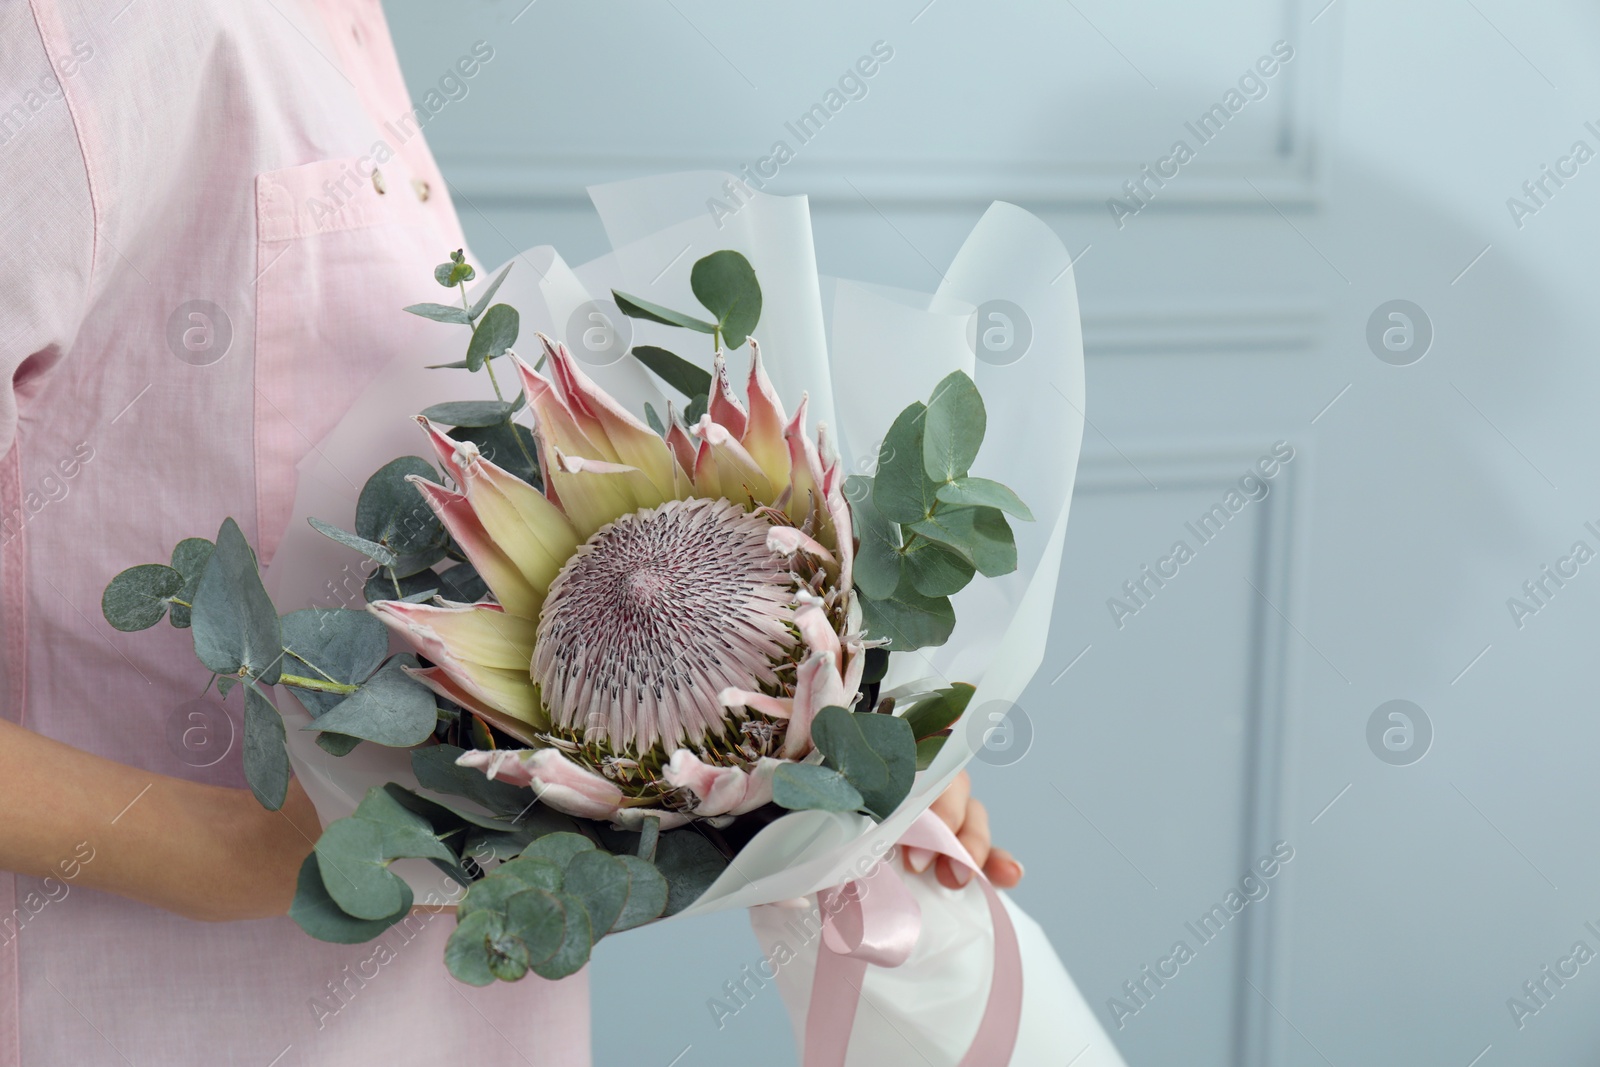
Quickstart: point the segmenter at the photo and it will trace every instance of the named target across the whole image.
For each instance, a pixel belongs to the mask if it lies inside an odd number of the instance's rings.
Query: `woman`
[[[98,598],[107,578],[235,515],[267,564],[291,512],[297,465],[383,365],[431,325],[396,309],[435,296],[431,268],[465,242],[446,187],[419,130],[377,0],[283,0],[215,6],[199,0],[133,0],[118,11],[83,0],[37,0],[0,6],[0,38],[11,44],[0,79],[0,157],[6,191],[0,229],[0,753],[0,873],[0,925],[0,1067],[114,1062],[213,1065],[435,1064],[443,1060],[574,1065],[589,1062],[587,977],[473,989],[448,980],[440,958],[453,921],[422,914],[373,945],[335,946],[308,939],[285,916],[299,866],[321,826],[298,785],[281,813],[263,811],[242,784],[232,727],[191,656],[188,633],[162,626],[131,642],[101,621]],[[1022,869],[988,844],[986,820],[962,779],[936,806],[999,885],[1014,884]],[[463,42],[460,74],[492,57],[492,46]]]

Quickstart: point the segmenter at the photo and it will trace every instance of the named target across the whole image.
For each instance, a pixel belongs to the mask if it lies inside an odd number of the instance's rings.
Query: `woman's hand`
[[[82,752],[0,719],[0,869],[110,892],[201,921],[233,921],[284,915],[293,899],[299,867],[322,829],[315,811],[298,782],[292,781],[281,811],[264,810],[248,790],[220,788],[153,773]]]
[[[948,825],[990,881],[999,888],[1013,888],[1021,880],[1025,869],[1006,850],[991,847],[987,812],[983,804],[971,796],[970,778],[964,769],[941,796],[932,803],[931,810]],[[939,856],[935,868],[937,881],[950,888],[962,888],[970,879],[968,868],[952,863],[947,857]],[[926,870],[935,854],[925,849],[909,847],[903,849],[907,868],[916,873]]]

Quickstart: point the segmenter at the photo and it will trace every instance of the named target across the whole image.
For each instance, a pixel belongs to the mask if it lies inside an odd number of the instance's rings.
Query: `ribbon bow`
[[[821,891],[822,936],[805,1029],[804,1067],[843,1067],[867,965],[898,967],[910,957],[921,932],[921,911],[894,865],[884,861],[864,879]],[[971,870],[986,897],[994,928],[995,952],[993,977],[986,1007],[976,1034],[959,1067],[1007,1067],[1016,1043],[1021,1009],[1022,971],[1017,936],[997,892],[947,825],[931,812],[924,812],[900,839],[900,846],[922,848],[945,856]]]

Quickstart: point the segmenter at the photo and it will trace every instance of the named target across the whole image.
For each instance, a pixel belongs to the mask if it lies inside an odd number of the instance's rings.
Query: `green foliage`
[[[718,330],[717,324],[677,312],[654,303],[613,290],[613,296],[620,310],[626,316],[688,329],[707,334],[715,334]]]
[[[754,271],[746,257],[734,250],[720,250],[698,260],[691,269],[690,285],[697,299],[715,317],[711,322],[613,289],[613,296],[621,312],[626,316],[712,335],[715,350],[742,346],[758,325],[762,309],[762,293]],[[666,350],[649,346],[640,346],[632,351],[644,364],[688,397],[704,397],[710,388],[709,375]],[[687,421],[694,421],[699,415],[686,415]]]
[[[928,403],[914,402],[895,418],[880,447],[875,475],[848,477],[845,490],[860,543],[853,573],[868,635],[887,639],[890,651],[904,651],[943,644],[954,630],[955,615],[949,598],[964,588],[978,572],[991,578],[1015,571],[1018,561],[1015,538],[1006,515],[1031,521],[1032,513],[1013,491],[998,482],[969,475],[986,430],[986,413],[977,387],[965,373],[957,371],[940,381]]]
[[[189,628],[191,619],[190,608],[202,574],[215,548],[210,540],[195,537],[182,540],[175,546],[171,555],[171,566],[184,576],[185,582],[171,602],[169,620],[175,628]]]
[[[661,834],[657,842],[655,866],[668,883],[668,900],[662,915],[670,916],[687,907],[700,897],[727,867],[728,861],[698,828],[688,827]]]
[[[463,249],[451,253],[449,262],[437,266],[433,275],[439,284],[447,288],[454,288],[475,278],[475,271],[470,265],[466,264]]]
[[[504,304],[497,304],[488,308],[480,320],[474,326],[466,357],[466,368],[473,371],[480,369],[486,362],[502,355],[516,342],[520,331],[520,315],[514,307]]]
[[[740,347],[759,322],[762,306],[762,294],[754,271],[746,257],[733,250],[720,250],[697,261],[691,271],[691,287],[697,299],[716,317],[723,341],[729,349]]]
[[[356,685],[363,683],[378,669],[387,654],[388,630],[380,620],[369,612],[350,609],[310,608],[284,615],[280,621],[281,638],[285,652],[285,673],[298,677]],[[313,717],[321,716],[343,700],[347,695],[298,687],[291,684],[290,688]]]
[[[332,540],[361,552],[365,556],[381,566],[390,567],[398,562],[398,556],[387,547],[336,527],[313,516],[308,516],[308,523],[320,533]]]
[[[133,632],[153,627],[166,613],[170,600],[182,591],[186,580],[184,574],[177,569],[161,564],[141,564],[124,570],[115,576],[105,589],[102,598],[102,612],[107,621],[117,630]]]
[[[712,383],[711,373],[665,349],[654,346],[641,345],[633,347],[632,352],[649,370],[686,397],[691,399],[709,395]]]
[[[903,718],[870,712],[854,713],[841,706],[829,706],[818,713],[811,726],[812,741],[825,758],[821,765],[785,763],[774,772],[774,803],[792,810],[864,811],[880,821],[890,815],[908,796],[917,770],[917,744],[912,727]]]
[[[962,476],[940,486],[937,491],[937,500],[946,504],[996,508],[1025,522],[1034,520],[1031,511],[1010,488],[996,481],[969,476]]]
[[[948,597],[927,597],[917,591],[908,576],[904,576],[893,592],[887,597],[876,599],[865,597],[861,599],[864,625],[869,635],[888,638],[890,651],[904,651],[941,645],[948,639],[955,626],[954,609]]]
[[[935,509],[937,486],[927,476],[923,462],[926,407],[917,401],[897,415],[880,448],[876,473],[873,479],[872,501],[885,519],[901,525],[924,520]]]
[[[907,723],[916,739],[920,742],[948,730],[966,709],[975,690],[971,684],[957,683],[949,687],[938,690],[920,699],[904,712],[901,718]]]
[[[457,856],[439,840],[427,819],[399,802],[381,786],[370,789],[351,816],[328,824],[314,848],[326,893],[344,914],[359,920],[382,921],[408,905],[411,892],[404,881],[388,869],[399,858],[425,858],[454,863]]]
[[[482,428],[503,424],[522,406],[526,396],[520,394],[514,401],[453,401],[436,404],[424,409],[421,414],[432,422],[451,427]]]
[[[488,587],[471,563],[462,563],[438,573],[437,580],[439,594],[447,599],[461,603],[475,603],[488,595]]]
[[[946,377],[936,388],[927,406],[922,455],[926,476],[934,484],[943,484],[966,475],[979,450],[986,428],[985,408],[976,386],[966,374],[958,371]]]
[[[495,426],[485,427],[458,427],[451,436],[458,441],[469,441],[476,445],[484,457],[536,488],[543,488],[542,479],[534,459],[536,446],[534,435],[527,427],[508,421]]]
[[[408,886],[401,895],[402,903],[390,916],[376,920],[359,919],[345,913],[327,892],[317,854],[313,851],[305,860],[300,869],[295,896],[289,912],[290,917],[309,935],[321,941],[343,944],[358,944],[374,939],[407,914],[414,900]]]
[[[414,749],[411,754],[412,770],[422,787],[432,792],[465,797],[490,811],[506,815],[515,815],[529,808],[535,798],[532,790],[489,779],[480,770],[457,765],[456,761],[466,750],[455,746],[440,744]]]
[[[453,975],[465,982],[484,985],[495,979],[515,981],[530,970],[550,980],[576,973],[588,961],[593,944],[607,934],[659,918],[669,901],[668,880],[652,864],[632,856],[616,856],[597,848],[590,838],[576,833],[556,833],[536,838],[520,856],[499,865],[471,887],[459,909],[459,923],[447,946],[446,961]]]
[[[276,684],[280,672],[281,642],[278,615],[262,584],[254,555],[234,520],[227,517],[219,530],[213,553],[198,583],[191,613],[191,627],[198,659],[216,674],[247,675],[267,684]]]
[[[459,307],[430,302],[426,302],[408,306],[402,309],[406,312],[436,321],[452,324],[470,325],[471,321],[466,310]]]
[[[778,806],[792,810],[818,810],[848,812],[859,810],[865,804],[862,795],[839,771],[817,764],[784,763],[775,770],[773,778],[773,800]]]
[[[486,289],[470,307],[468,315],[471,320],[477,320],[490,305],[493,298],[514,265],[514,262],[508,264],[491,282]]]
[[[434,694],[420,683],[403,673],[402,666],[419,667],[416,657],[406,652],[392,658],[356,690],[304,729],[323,730],[371,741],[387,747],[408,748],[421,744],[432,736],[437,717]]]
[[[844,707],[832,706],[820,711],[812,723],[813,742],[825,756],[825,765],[839,771],[861,796],[863,809],[880,820],[887,818],[909,793],[915,774],[915,739],[909,725],[899,717],[869,713],[853,713]]]
[[[285,730],[281,716],[266,695],[253,683],[246,683],[243,740],[243,764],[246,777],[252,791],[259,803],[268,810],[279,810],[285,800],[290,774],[290,768],[285,741]],[[376,919],[382,916],[365,916]]]

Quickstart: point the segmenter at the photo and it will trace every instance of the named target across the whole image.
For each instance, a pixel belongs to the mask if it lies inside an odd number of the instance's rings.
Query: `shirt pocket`
[[[431,271],[458,246],[432,206],[423,204],[427,187],[414,182],[398,157],[375,166],[371,156],[325,160],[259,174],[256,180],[257,252],[254,337],[254,451],[256,476],[257,550],[263,566],[269,563],[292,513],[299,463],[318,445],[390,359],[421,340],[419,329],[433,324],[401,311],[406,305],[437,298]],[[351,479],[363,478],[366,472],[348,472]],[[351,482],[352,498],[359,490],[359,481]]]

